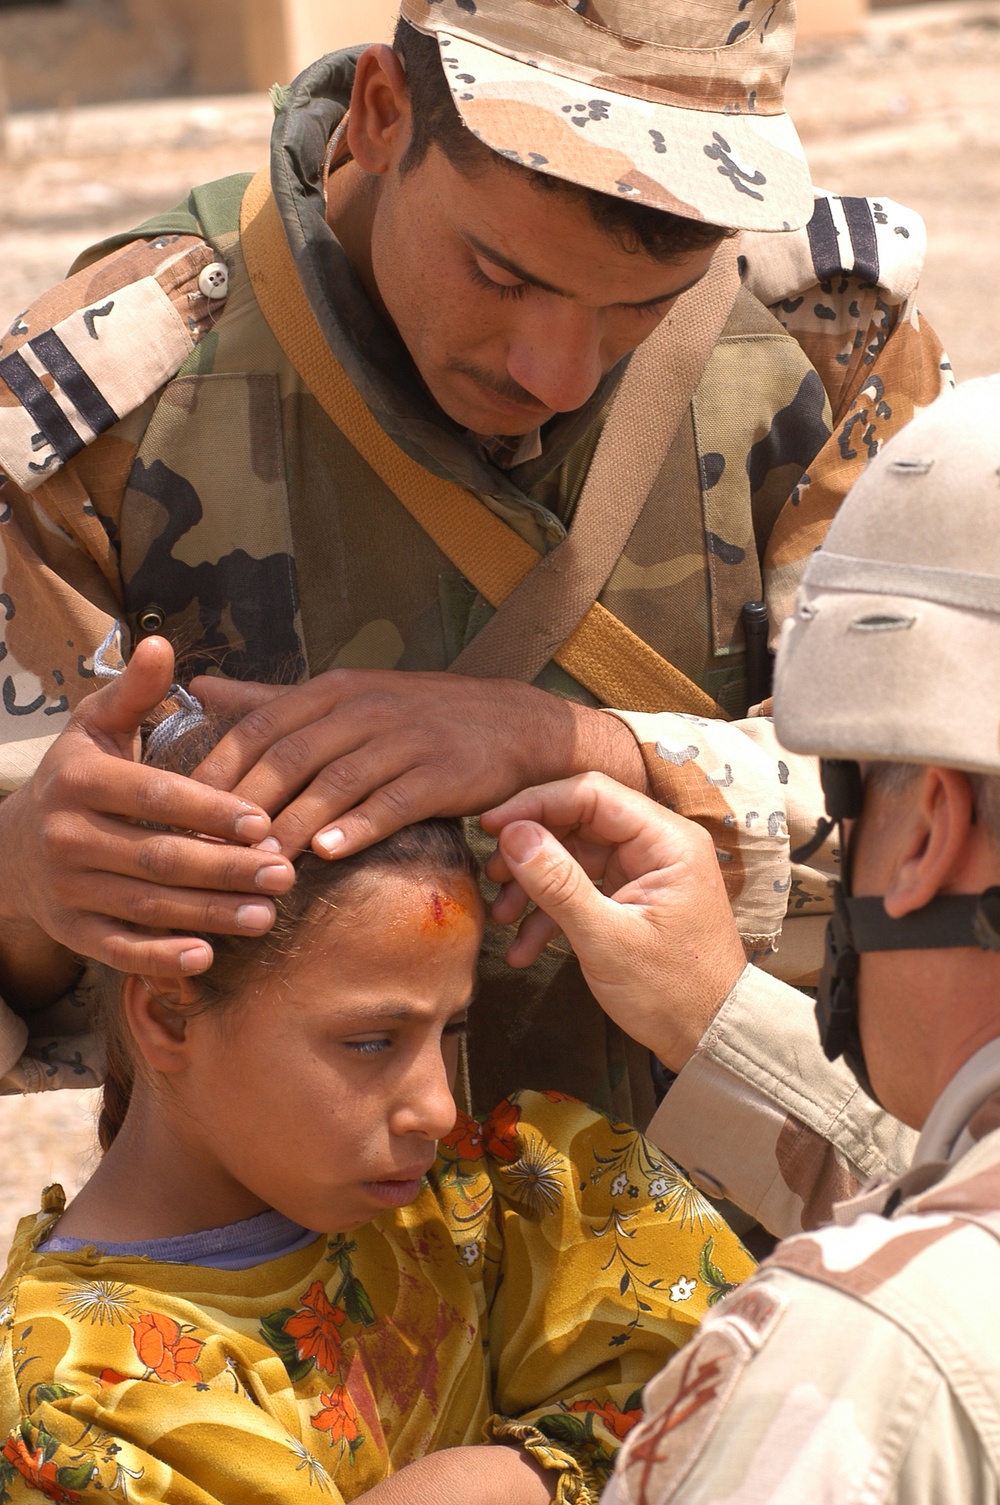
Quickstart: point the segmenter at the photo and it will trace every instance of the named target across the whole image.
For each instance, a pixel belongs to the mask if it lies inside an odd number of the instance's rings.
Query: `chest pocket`
[[[762,598],[761,560],[776,516],[832,433],[832,414],[822,381],[800,347],[764,307],[744,291],[725,334],[712,355],[692,404],[710,592],[712,649],[716,656],[742,651],[741,611],[745,602]]]
[[[288,682],[301,676],[305,664],[289,516],[277,377],[268,373],[234,374],[180,375],[165,388],[130,473],[122,513],[122,570],[126,608],[133,631],[164,630],[180,652],[196,650],[186,668],[217,666],[229,676]]]
[[[742,605],[762,596],[761,560],[775,517],[832,431],[830,409],[820,378],[795,340],[752,295],[743,290],[693,398],[689,419],[682,425],[619,562],[600,599],[663,656],[696,681],[732,715],[746,711]]]

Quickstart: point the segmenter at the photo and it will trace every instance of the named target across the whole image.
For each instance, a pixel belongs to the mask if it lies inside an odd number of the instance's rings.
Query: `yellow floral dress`
[[[558,1475],[556,1497],[564,1505],[595,1505],[617,1449],[639,1412],[641,1388],[694,1330],[707,1308],[752,1271],[752,1261],[729,1229],[674,1165],[631,1129],[559,1095],[524,1092],[506,1100],[481,1124],[460,1115],[414,1205],[384,1214],[350,1236],[320,1236],[306,1247],[241,1272],[83,1251],[36,1253],[63,1209],[61,1190],[50,1189],[41,1213],[21,1221],[0,1299],[0,1505],[36,1500],[224,1505],[341,1505],[427,1452],[493,1440],[515,1441]]]

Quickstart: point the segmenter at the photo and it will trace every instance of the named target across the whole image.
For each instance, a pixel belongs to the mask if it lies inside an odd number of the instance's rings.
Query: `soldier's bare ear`
[[[956,769],[927,766],[909,788],[910,797],[895,814],[895,852],[894,869],[884,897],[885,911],[894,919],[921,910],[942,891],[972,891],[983,886],[982,875],[969,870],[969,864],[980,844],[969,840],[975,801],[968,776]]]
[[[348,145],[357,164],[367,174],[378,177],[397,167],[408,149],[412,130],[409,94],[404,67],[397,53],[386,44],[367,48],[358,61],[348,121]]]

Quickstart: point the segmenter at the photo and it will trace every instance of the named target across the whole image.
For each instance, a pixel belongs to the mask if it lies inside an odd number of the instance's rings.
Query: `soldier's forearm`
[[[54,1002],[72,985],[81,970],[79,959],[49,936],[22,908],[24,885],[23,863],[28,860],[28,854],[17,850],[8,816],[12,795],[0,802],[0,905],[0,997],[19,1013],[26,1013]]]
[[[650,1139],[687,1169],[701,1189],[714,1196],[724,1196],[758,1219],[770,1232],[784,1237],[827,1220],[833,1203],[849,1195],[869,1177],[898,1175],[912,1159],[915,1134],[879,1108],[864,1094],[843,1062],[828,1062],[819,1043],[812,999],[748,966],[646,1130]]]
[[[647,795],[652,795],[641,747],[631,728],[614,713],[595,712],[579,707],[581,738],[574,766],[566,771],[566,776],[593,771],[601,772],[627,787]]]
[[[6,921],[0,923],[0,996],[18,1013],[25,1014],[54,1002],[72,986],[80,971],[80,960],[52,939],[36,925],[30,922],[21,923]]]

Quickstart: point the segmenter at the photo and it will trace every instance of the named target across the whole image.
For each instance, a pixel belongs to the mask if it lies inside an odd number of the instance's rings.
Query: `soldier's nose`
[[[594,394],[603,374],[597,340],[587,349],[576,344],[568,348],[555,344],[548,348],[542,343],[511,349],[507,365],[508,374],[547,408],[557,412],[569,412],[581,407]]]

